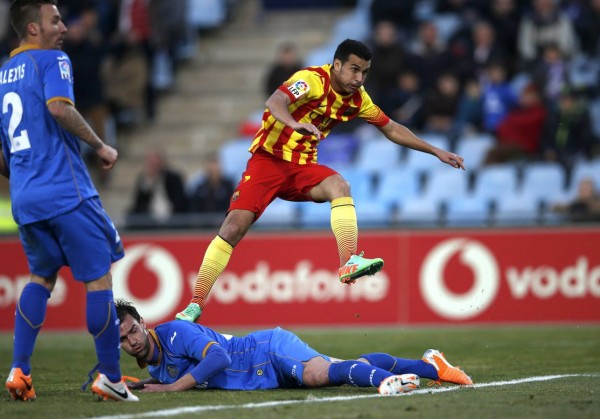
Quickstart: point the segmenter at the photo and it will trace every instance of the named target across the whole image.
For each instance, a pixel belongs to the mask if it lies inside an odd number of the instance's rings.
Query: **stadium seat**
[[[354,157],[359,146],[359,141],[357,137],[350,133],[348,134],[330,134],[325,140],[319,141],[317,158],[319,163],[329,166],[337,170],[340,168],[349,166],[353,163]]]
[[[361,146],[356,158],[355,165],[359,168],[376,173],[380,173],[385,171],[392,170],[400,164],[400,159],[402,147],[386,139],[384,140],[375,139],[373,140],[364,142]]]
[[[417,224],[434,224],[439,223],[441,214],[441,208],[440,201],[436,199],[432,199],[428,197],[417,196],[406,200],[400,209],[399,214],[399,219],[402,223]]]
[[[339,172],[343,178],[350,183],[351,193],[354,200],[357,205],[362,203],[371,201],[374,194],[373,174],[368,171],[353,167],[349,167],[339,170]]]
[[[497,225],[527,225],[536,224],[539,220],[539,211],[540,209],[539,200],[528,194],[517,192],[518,193],[504,195],[501,199],[497,199],[493,216],[493,223]]]
[[[582,179],[587,178],[591,178],[594,182],[597,188],[600,189],[600,159],[589,161],[582,161],[577,163],[572,169],[569,184],[567,190],[567,197],[574,198],[577,194],[578,186]]]
[[[475,174],[473,190],[473,194],[495,200],[506,194],[512,194],[517,190],[518,182],[518,171],[517,167],[511,164],[497,164],[486,166],[479,169]]]
[[[467,194],[469,181],[469,173],[465,171],[455,169],[448,167],[442,167],[435,170],[430,171],[427,178],[423,195],[432,199],[444,200],[464,197]]]
[[[474,194],[469,195],[456,199],[451,199],[445,200],[446,204],[445,221],[448,226],[481,226],[487,224],[490,218],[491,200],[487,197]]]
[[[521,193],[531,196],[546,203],[561,197],[565,195],[566,173],[564,169],[559,163],[551,162],[541,162],[537,163],[529,163],[523,169],[523,175],[521,187]]]
[[[325,203],[301,202],[299,205],[300,214],[299,215],[300,226],[303,228],[317,228],[321,229],[330,228],[330,220],[331,208],[330,203],[326,202]]]
[[[241,175],[245,170],[247,162],[251,155],[248,150],[252,142],[251,138],[248,137],[244,138],[231,140],[223,144],[223,145],[219,150],[219,156],[222,172],[236,183],[241,179]]]
[[[487,135],[479,135],[475,136],[471,136],[460,138],[458,141],[454,151],[464,158],[464,163],[468,170],[472,170],[480,168],[489,150],[496,142],[493,136]]]
[[[419,195],[421,191],[421,185],[419,172],[400,167],[383,172],[379,176],[379,182],[374,197],[374,201],[383,207],[390,209],[400,207],[407,200]]]

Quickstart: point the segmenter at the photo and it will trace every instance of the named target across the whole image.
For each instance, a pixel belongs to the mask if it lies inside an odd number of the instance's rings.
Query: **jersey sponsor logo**
[[[172,378],[177,378],[179,373],[179,368],[175,365],[170,364],[166,366],[166,368],[167,374]]]
[[[71,71],[69,63],[66,61],[62,60],[58,62],[61,78],[62,79],[71,81]]]
[[[308,92],[310,89],[309,85],[304,81],[303,80],[299,80],[295,82],[295,83],[288,87],[288,89],[296,99]]]

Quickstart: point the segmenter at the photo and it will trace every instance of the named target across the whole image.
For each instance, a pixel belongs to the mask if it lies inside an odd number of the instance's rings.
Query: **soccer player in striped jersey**
[[[373,353],[361,355],[357,360],[342,360],[322,354],[310,347],[293,333],[280,328],[257,331],[242,337],[221,334],[200,324],[176,320],[158,325],[155,329],[148,329],[135,307],[126,300],[117,300],[116,309],[120,324],[121,349],[136,359],[140,368],[147,368],[151,377],[136,383],[128,383],[129,387],[147,392],[161,392],[182,391],[193,388],[208,388],[230,390],[248,390],[336,386],[346,384],[362,387],[374,387],[379,389],[380,394],[389,395],[413,390],[418,386],[421,378],[469,386],[473,382],[462,370],[449,364],[442,353],[433,349],[427,350],[421,359],[403,359],[384,353]]]
[[[393,121],[375,105],[363,87],[371,62],[371,51],[360,41],[346,39],[337,47],[332,64],[304,69],[296,73],[273,93],[267,101],[261,128],[256,135],[250,148],[251,156],[241,180],[233,194],[227,215],[218,233],[207,249],[197,277],[191,302],[176,318],[189,321],[196,321],[204,308],[210,289],[226,267],[234,248],[271,202],[276,198],[293,201],[331,202],[330,224],[338,246],[339,264],[339,278],[342,283],[353,284],[359,277],[376,273],[384,266],[381,258],[368,259],[357,253],[357,219],[349,184],[334,170],[326,166],[317,164],[317,146],[335,126],[358,117],[377,127],[388,139],[396,144],[434,155],[441,161],[455,168],[464,168],[463,158],[453,153],[437,148],[415,136],[409,129]]]
[[[48,299],[56,284],[59,269],[69,265],[75,279],[83,283],[86,289],[86,319],[89,332],[93,335],[100,371],[93,387],[102,397],[122,401],[137,401],[137,397],[130,393],[121,377],[118,327],[112,292],[111,264],[123,257],[123,247],[117,231],[102,207],[99,197],[80,154],[79,140],[84,141],[96,151],[106,169],[112,168],[118,157],[116,150],[106,144],[97,136],[74,106],[72,69],[70,59],[61,49],[67,29],[58,10],[56,0],[15,0],[10,9],[11,23],[21,41],[19,47],[10,53],[10,58],[0,69],[0,99],[2,103],[0,118],[0,142],[2,147],[0,173],[9,178],[13,215],[17,224],[31,274],[30,282],[23,289],[16,306],[12,367],[6,382],[6,387],[12,399],[26,401],[37,398],[32,384],[30,360],[38,333],[44,323]]]

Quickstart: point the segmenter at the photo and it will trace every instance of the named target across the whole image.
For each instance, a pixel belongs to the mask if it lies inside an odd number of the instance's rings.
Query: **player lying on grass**
[[[379,387],[379,394],[390,395],[412,390],[418,386],[420,377],[436,381],[467,385],[473,382],[462,370],[449,364],[442,353],[434,349],[427,350],[421,360],[404,359],[381,353],[362,354],[357,360],[341,360],[317,352],[291,332],[278,328],[253,332],[242,338],[221,334],[207,327],[191,322],[173,321],[161,324],[154,329],[148,329],[134,306],[125,300],[117,300],[115,304],[120,324],[120,334],[121,348],[128,354],[136,358],[140,368],[147,368],[151,377],[135,383],[128,383],[130,388],[150,392],[182,391],[195,387],[231,390],[247,390],[336,386],[346,384],[362,387]]]

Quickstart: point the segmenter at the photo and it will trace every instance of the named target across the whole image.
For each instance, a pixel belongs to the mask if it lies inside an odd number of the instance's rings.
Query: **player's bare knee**
[[[302,379],[304,384],[308,387],[321,387],[329,385],[329,368],[331,364],[323,358],[319,357],[315,357],[304,364],[304,369]]]
[[[249,211],[234,210],[228,214],[219,231],[219,236],[233,246],[234,246],[243,238],[250,228],[254,220],[255,214]]]

